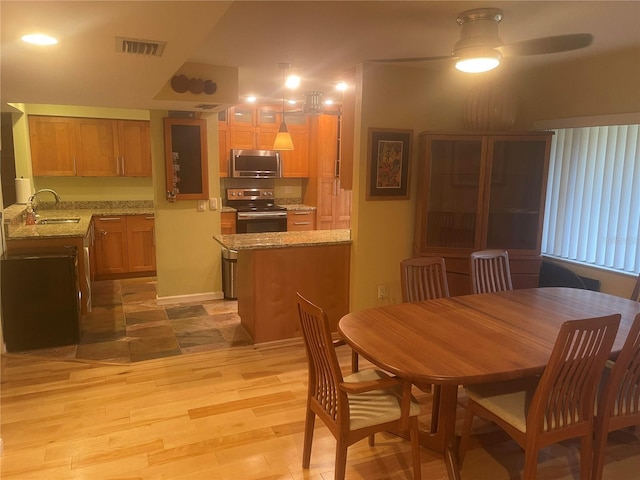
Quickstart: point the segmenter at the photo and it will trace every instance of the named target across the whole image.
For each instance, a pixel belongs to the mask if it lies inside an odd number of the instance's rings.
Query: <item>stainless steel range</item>
[[[287,213],[286,209],[275,205],[274,196],[274,189],[270,188],[265,189],[251,188],[235,188],[226,190],[226,205],[237,210],[236,229],[236,233],[254,233],[287,231]]]

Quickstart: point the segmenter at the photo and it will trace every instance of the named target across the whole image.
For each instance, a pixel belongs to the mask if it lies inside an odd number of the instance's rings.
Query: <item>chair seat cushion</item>
[[[488,410],[503,419],[521,432],[526,432],[526,418],[529,405],[538,384],[539,377],[529,377],[525,378],[502,382],[487,384],[470,385],[465,388],[468,397]]]
[[[350,414],[350,430],[355,430],[392,421],[398,420],[401,416],[401,409],[402,389],[400,385],[396,387],[356,394],[348,394]],[[389,376],[380,370],[368,369],[344,377],[344,381],[350,383],[378,380]],[[420,412],[420,404],[412,395],[410,407],[410,416],[417,416]]]

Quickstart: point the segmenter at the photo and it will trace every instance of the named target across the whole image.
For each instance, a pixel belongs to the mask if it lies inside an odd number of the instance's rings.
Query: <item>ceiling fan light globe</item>
[[[473,58],[464,58],[457,61],[455,66],[457,70],[467,73],[482,73],[494,69],[500,65],[500,59],[496,57],[475,57]]]

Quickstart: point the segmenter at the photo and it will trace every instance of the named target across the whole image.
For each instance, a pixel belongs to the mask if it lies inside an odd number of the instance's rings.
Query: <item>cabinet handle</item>
[[[116,157],[116,172],[117,176],[119,176],[121,175],[120,168],[120,156]]]
[[[104,230],[100,230],[99,233],[101,237],[105,237],[108,233],[108,232]]]
[[[77,175],[77,166],[76,157],[74,154],[73,159],[73,169],[74,175]]]
[[[310,215],[310,212],[308,211],[296,211],[295,210],[294,215]]]
[[[100,216],[99,221],[119,221],[122,219],[119,217],[101,217]]]
[[[146,216],[145,219],[148,220],[154,220],[154,216],[153,215],[151,216]]]
[[[309,222],[294,222],[294,225],[308,225],[311,223]]]
[[[124,176],[126,174],[125,169],[125,160],[123,156],[121,157],[119,158],[121,158],[122,168],[122,175]]]

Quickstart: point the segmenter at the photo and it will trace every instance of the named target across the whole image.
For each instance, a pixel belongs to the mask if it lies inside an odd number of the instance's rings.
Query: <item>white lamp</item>
[[[280,63],[278,67],[282,68],[283,81],[282,114],[282,121],[280,125],[279,130],[276,136],[273,148],[275,150],[294,150],[294,147],[291,136],[288,130],[285,120],[285,112],[284,108],[285,104],[285,70],[291,66],[287,63]]]

